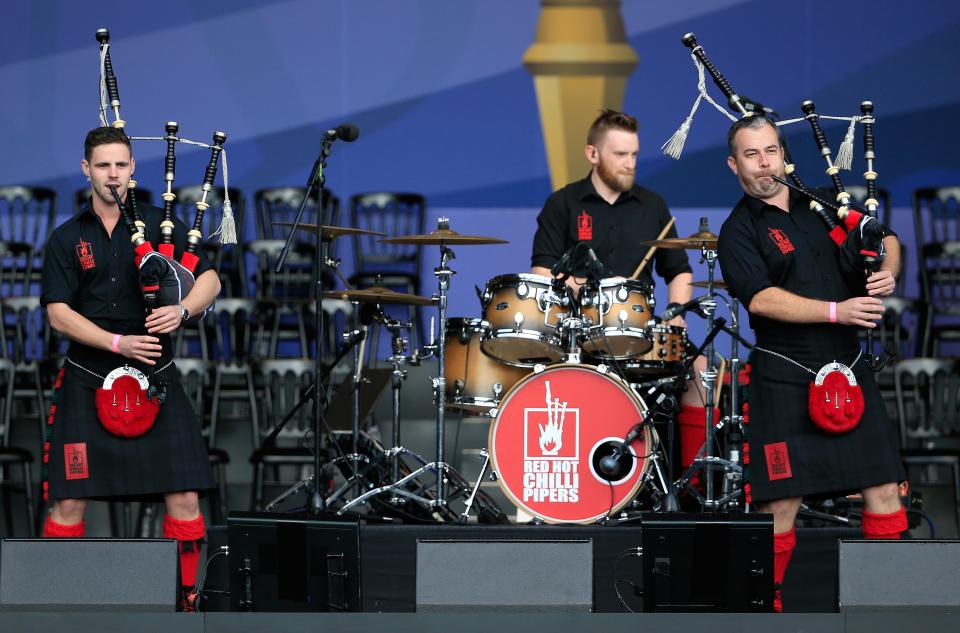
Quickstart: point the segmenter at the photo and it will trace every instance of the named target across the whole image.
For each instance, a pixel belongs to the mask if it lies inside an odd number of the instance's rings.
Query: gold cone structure
[[[620,0],[541,0],[541,10],[534,44],[524,54],[523,63],[533,76],[553,189],[557,189],[574,180],[582,178],[590,166],[583,153],[588,128],[602,108],[622,109],[626,80],[639,61],[637,54],[626,41],[625,29],[620,11]]]

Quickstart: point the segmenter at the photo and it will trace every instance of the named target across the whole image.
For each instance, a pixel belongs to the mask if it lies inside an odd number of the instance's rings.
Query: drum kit
[[[442,217],[435,232],[382,239],[382,243],[440,247],[439,265],[434,269],[438,292],[429,298],[380,287],[325,291],[322,298],[348,301],[390,333],[393,399],[391,448],[378,447],[373,457],[361,456],[360,406],[354,406],[352,453],[337,458],[348,481],[326,499],[326,506],[339,514],[394,507],[407,516],[413,510],[439,521],[468,520],[471,510],[482,519],[505,520],[502,512],[481,486],[487,472],[510,501],[535,522],[583,524],[629,520],[640,510],[675,511],[680,499],[688,499],[706,510],[730,510],[743,507],[741,450],[743,421],[738,409],[737,305],[714,293],[725,285],[714,277],[717,238],[701,220],[701,230],[687,238],[667,238],[644,243],[655,248],[698,250],[710,273],[706,282],[692,282],[708,292],[687,306],[706,318],[709,333],[699,349],[688,340],[685,328],[668,324],[656,316],[652,285],[637,280],[589,275],[577,291],[560,278],[524,273],[494,276],[479,293],[482,313],[479,317],[447,317],[447,304],[452,276],[453,247],[506,244],[502,238],[457,234]],[[432,384],[436,420],[434,460],[428,461],[401,445],[400,393],[408,368],[434,356],[438,365]],[[672,419],[695,359],[706,350],[707,368],[696,376],[707,394],[704,444],[698,457],[676,478],[671,466]],[[490,418],[487,447],[479,476],[471,484],[446,461],[446,412]],[[404,332],[414,324],[393,319],[380,308],[384,305],[436,306],[439,326],[431,318],[429,343],[410,353]],[[713,411],[718,374],[712,340],[723,329],[732,335],[730,404],[722,418]],[[319,228],[325,240],[358,233],[381,235],[367,230],[323,226]],[[714,315],[718,296],[731,306],[732,328]],[[355,385],[360,385],[362,352],[354,349]],[[357,331],[344,333],[344,341],[357,341]],[[464,505],[460,513],[450,507],[454,498]],[[369,477],[375,465],[383,477]],[[317,232],[316,224],[297,227]],[[724,447],[723,456],[715,455],[715,447]]]

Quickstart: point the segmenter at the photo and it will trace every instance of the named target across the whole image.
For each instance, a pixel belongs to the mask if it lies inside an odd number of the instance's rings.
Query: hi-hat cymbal
[[[394,237],[380,240],[381,243],[392,244],[404,244],[421,246],[434,245],[472,245],[503,244],[510,243],[503,239],[485,236],[463,235],[447,228],[440,228],[428,234]]]
[[[432,298],[397,292],[383,286],[375,286],[365,289],[326,291],[322,294],[324,299],[334,299],[364,303],[385,304],[424,305],[429,305],[434,302]]]
[[[329,240],[342,236],[351,235],[371,235],[382,236],[386,235],[385,233],[369,230],[346,227],[327,225],[321,225],[321,238]],[[297,229],[309,231],[315,234],[319,225],[307,223],[301,223],[297,225]],[[279,226],[293,226],[293,222],[281,221],[275,221],[271,224]]]
[[[728,284],[723,280],[719,279],[715,279],[713,283],[713,288],[723,290],[728,289]],[[695,287],[702,288],[708,288],[708,281],[703,280],[701,281],[696,281],[690,282],[690,285]]]
[[[699,250],[705,248],[709,250],[716,250],[718,241],[717,235],[708,230],[703,230],[697,232],[690,236],[685,238],[669,238],[645,241],[640,243],[649,246],[654,246],[666,249],[676,249]]]

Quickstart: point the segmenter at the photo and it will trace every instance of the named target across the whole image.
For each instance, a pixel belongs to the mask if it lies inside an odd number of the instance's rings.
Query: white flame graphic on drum
[[[538,424],[540,433],[539,446],[544,456],[556,456],[562,447],[562,439],[564,420],[567,408],[567,402],[560,403],[559,398],[553,399],[551,395],[550,382],[546,380],[546,399],[548,420],[546,424]]]

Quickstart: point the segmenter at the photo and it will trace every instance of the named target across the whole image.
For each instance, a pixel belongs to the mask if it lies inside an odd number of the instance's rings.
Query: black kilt
[[[49,500],[94,498],[149,497],[162,493],[185,491],[204,491],[215,486],[199,422],[180,384],[176,367],[172,364],[159,374],[168,382],[166,395],[154,424],[148,432],[136,438],[117,437],[106,430],[98,419],[94,403],[95,390],[102,387],[102,380],[65,360],[59,386],[54,395],[55,410],[49,421],[49,443],[44,450],[48,456],[46,481]],[[83,367],[104,376],[127,360],[114,354],[102,353],[76,359]],[[132,362],[129,363],[148,374],[148,367]],[[161,367],[168,361],[162,360],[156,367]],[[70,464],[64,452],[69,452]],[[68,479],[68,465],[72,475]]]
[[[899,435],[896,423],[890,419],[872,373],[862,358],[852,369],[863,391],[865,410],[860,423],[848,433],[834,434],[823,431],[811,421],[808,410],[808,388],[815,377],[779,358],[756,350],[752,355],[749,394],[749,474],[750,496],[753,501],[765,501],[796,497],[833,497],[860,491],[864,488],[904,480],[905,473],[899,452]],[[834,358],[815,359],[803,358],[805,366],[815,371]],[[834,359],[849,366],[856,354],[856,347],[847,347],[845,353]],[[801,351],[794,346],[792,358],[797,359]]]

